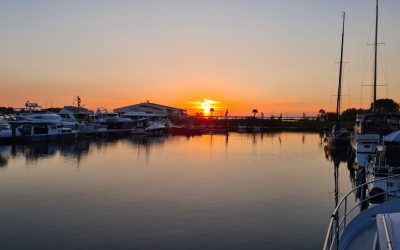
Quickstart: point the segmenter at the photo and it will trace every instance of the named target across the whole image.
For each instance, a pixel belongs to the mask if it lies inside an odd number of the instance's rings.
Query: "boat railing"
[[[398,185],[392,185],[396,183],[400,184],[400,174],[399,174],[381,178],[379,178],[369,182],[364,183],[354,188],[342,198],[336,207],[331,217],[324,243],[323,249],[326,250],[339,249],[339,240],[342,233],[352,219],[366,208],[370,202],[374,203],[377,199],[386,202],[395,199],[400,199],[399,194],[400,190],[393,190],[393,187],[398,187]],[[368,186],[376,182],[384,183],[385,189],[375,194],[366,195],[366,191],[368,190]]]

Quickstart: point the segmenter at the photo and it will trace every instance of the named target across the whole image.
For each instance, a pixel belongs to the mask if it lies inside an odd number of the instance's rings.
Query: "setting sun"
[[[204,113],[208,113],[212,110],[210,109],[213,108],[213,104],[212,106],[213,101],[211,100],[207,100],[207,99],[203,101],[200,104],[202,108]]]
[[[192,113],[206,116],[211,115],[211,111],[214,112],[220,111],[224,108],[221,106],[221,102],[213,100],[206,98],[205,98],[198,100],[189,102],[190,104],[190,109]]]

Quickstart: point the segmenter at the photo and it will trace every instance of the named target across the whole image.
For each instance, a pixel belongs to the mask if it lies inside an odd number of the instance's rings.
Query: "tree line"
[[[389,99],[385,98],[386,99],[378,99],[376,102],[376,108],[377,112],[384,113],[394,113],[399,112],[399,103],[395,102],[393,99]],[[341,113],[340,118],[343,121],[354,122],[356,119],[357,114],[362,114],[372,112],[373,107],[373,103],[372,102],[369,109],[362,109],[350,108],[346,110]],[[334,112],[325,112],[324,108],[319,110],[319,115],[320,117],[324,117],[329,121],[333,121],[337,120],[337,114]]]

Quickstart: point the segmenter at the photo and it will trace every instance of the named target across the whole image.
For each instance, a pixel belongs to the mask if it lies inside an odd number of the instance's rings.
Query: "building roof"
[[[116,110],[121,109],[128,108],[136,106],[144,107],[148,106],[147,107],[157,108],[170,109],[182,111],[187,111],[184,109],[182,109],[169,106],[157,104],[156,103],[144,102],[142,103],[135,104],[113,109]]]

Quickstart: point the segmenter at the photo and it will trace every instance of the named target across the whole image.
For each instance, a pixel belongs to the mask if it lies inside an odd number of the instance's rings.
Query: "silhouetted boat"
[[[354,132],[351,139],[351,147],[353,151],[349,158],[350,162],[354,158],[358,168],[364,168],[367,163],[369,158],[375,154],[376,147],[382,143],[382,137],[394,131],[399,130],[399,125],[400,115],[397,113],[378,113],[377,110],[376,98],[377,94],[377,82],[378,52],[377,48],[378,44],[378,0],[376,2],[375,36],[374,49],[374,70],[373,93],[373,109],[372,113],[363,115],[357,117],[356,124],[354,128]]]
[[[203,134],[203,130],[200,128],[192,126],[182,125],[172,125],[170,129],[171,134],[176,135],[199,135]]]
[[[340,60],[339,75],[339,81],[338,86],[337,103],[336,112],[337,118],[336,125],[333,126],[330,132],[326,133],[325,140],[327,144],[327,147],[333,149],[338,148],[342,148],[346,149],[350,142],[350,132],[346,129],[341,127],[340,117],[341,113],[341,100],[342,78],[343,56],[344,33],[345,15],[345,11],[343,14],[343,24],[342,31],[341,50]]]

